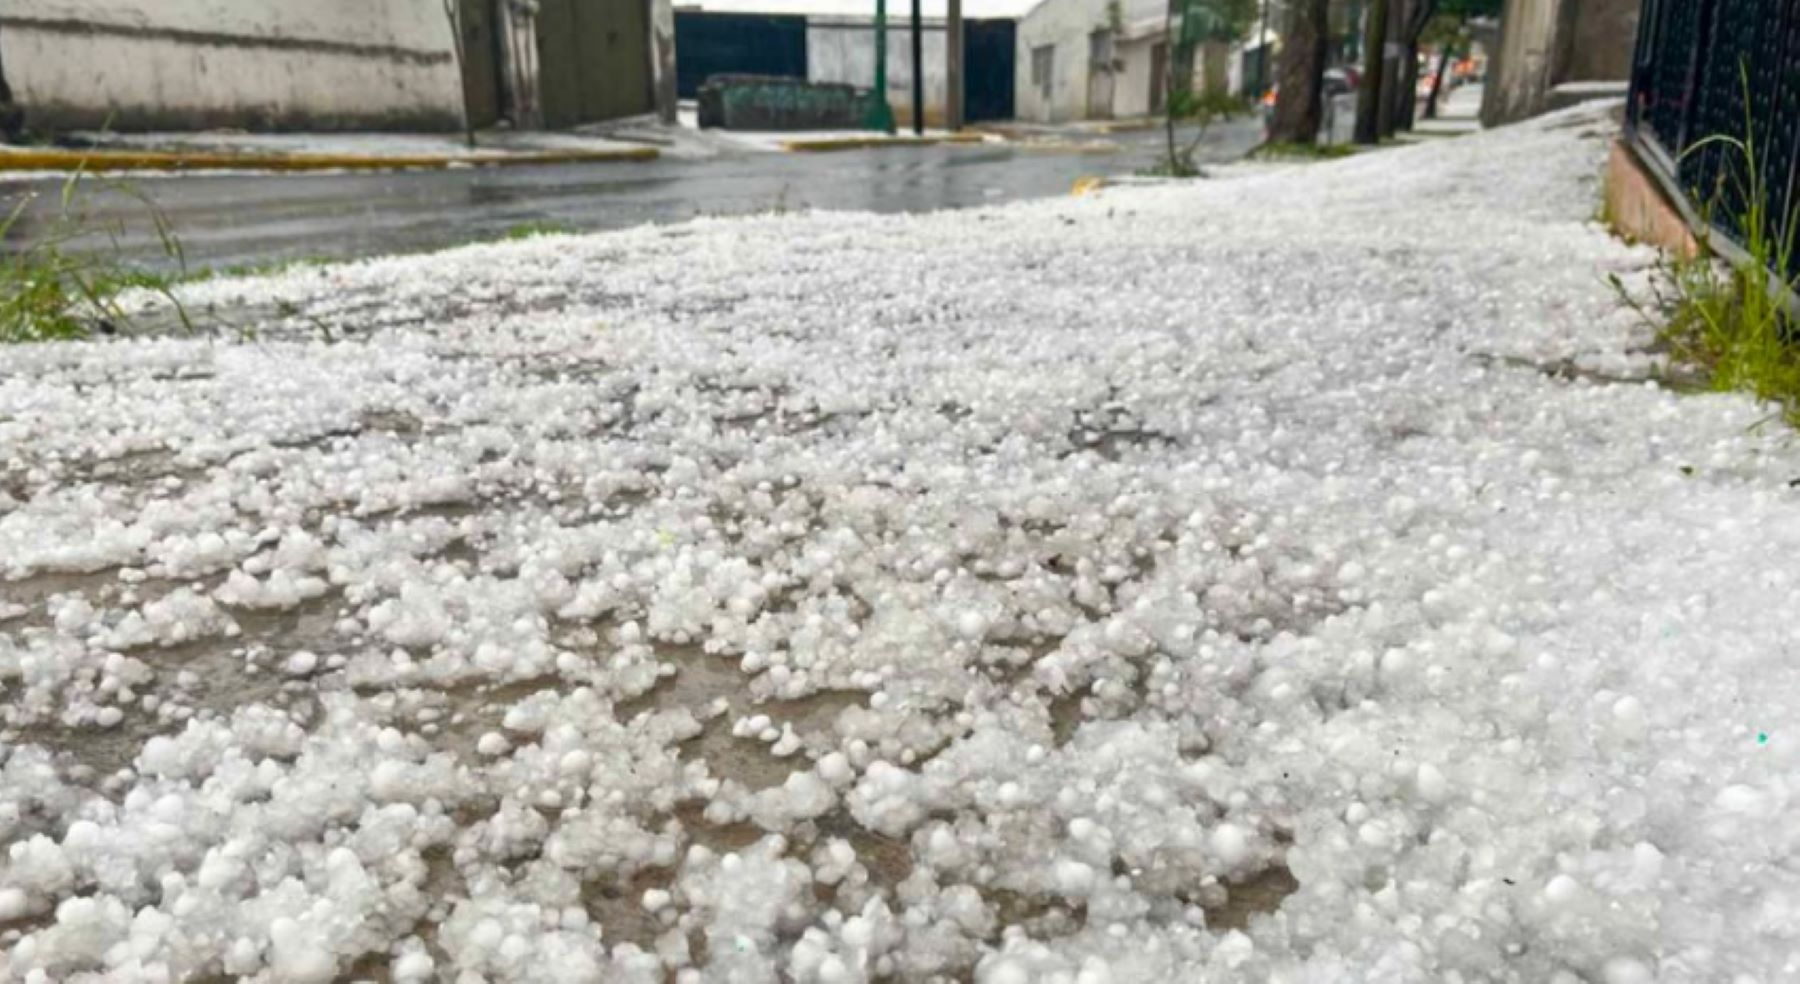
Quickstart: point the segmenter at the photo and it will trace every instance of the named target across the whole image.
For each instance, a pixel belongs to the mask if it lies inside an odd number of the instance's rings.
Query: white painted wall
[[[1124,64],[1115,79],[1114,116],[1121,118],[1141,117],[1150,114],[1152,89],[1166,84],[1165,80],[1153,77],[1153,48],[1162,41],[1159,35],[1120,42],[1115,47],[1118,58]]]
[[[807,31],[809,81],[846,83],[868,90],[874,83],[875,44],[872,22],[862,18],[809,17]],[[909,20],[904,11],[896,17],[891,4],[887,35],[887,94],[897,122],[903,127],[911,124],[913,70]],[[944,119],[947,95],[945,26],[942,20],[922,22],[922,53],[925,66],[924,88],[925,120],[927,125],[940,125]]]
[[[110,117],[116,128],[225,125],[260,126],[455,128],[462,113],[461,81],[441,0],[8,0],[0,9],[0,46],[9,82],[32,118],[56,125],[97,125]]]
[[[1022,121],[1059,122],[1095,117],[1120,117],[1147,112],[1148,84],[1136,76],[1148,76],[1150,45],[1140,42],[1143,32],[1152,28],[1160,32],[1164,0],[1119,0],[1117,24],[1110,0],[1045,0],[1018,23],[1015,112]],[[1115,59],[1128,63],[1115,74],[1111,107],[1094,107],[1089,105],[1090,35],[1101,28],[1115,30]],[[1054,46],[1054,75],[1048,99],[1032,81],[1032,51],[1044,45]]]
[[[1046,0],[1019,23],[1016,36],[1015,89],[1015,113],[1020,120],[1048,123],[1081,119],[1086,117],[1087,86],[1088,34],[1098,26],[1104,26],[1108,19],[1106,0]],[[1053,49],[1053,69],[1048,95],[1033,79],[1033,53],[1045,47]]]

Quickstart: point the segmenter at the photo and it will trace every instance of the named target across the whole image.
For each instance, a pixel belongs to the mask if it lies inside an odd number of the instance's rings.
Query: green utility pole
[[[896,128],[894,118],[887,97],[886,0],[876,0],[876,10],[874,26],[875,46],[875,77],[872,97],[864,123],[865,128],[893,134]]]
[[[1262,0],[1259,33],[1257,38],[1259,55],[1257,61],[1257,82],[1254,96],[1259,102],[1269,87],[1269,73],[1270,47],[1268,41],[1269,0]]]
[[[924,95],[923,84],[925,71],[922,58],[922,23],[921,0],[912,0],[911,11],[911,43],[912,121],[915,135],[924,135]]]

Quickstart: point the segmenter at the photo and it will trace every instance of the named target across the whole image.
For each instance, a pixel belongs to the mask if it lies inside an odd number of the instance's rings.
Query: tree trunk
[[[1381,140],[1391,139],[1395,132],[1396,120],[1397,90],[1404,82],[1404,68],[1400,55],[1403,47],[1409,6],[1417,0],[1391,0],[1387,6],[1387,27],[1381,54],[1383,68],[1378,99],[1378,133]]]
[[[1405,84],[1395,92],[1394,125],[1398,130],[1412,131],[1417,111],[1418,52],[1420,40],[1436,11],[1438,0],[1408,0],[1406,13],[1400,25],[1402,50],[1400,54],[1401,73]]]
[[[1363,39],[1364,70],[1357,96],[1357,114],[1355,126],[1355,143],[1368,145],[1378,143],[1380,136],[1380,99],[1381,95],[1389,0],[1371,0],[1366,12]]]
[[[1448,70],[1452,55],[1453,45],[1445,44],[1441,52],[1424,113],[1426,119],[1436,119],[1438,115],[1440,97],[1443,87],[1445,75]]]
[[[1291,9],[1281,58],[1277,99],[1269,135],[1270,142],[1308,144],[1316,142],[1322,118],[1322,82],[1329,51],[1329,0],[1300,0]]]
[[[1164,78],[1160,80],[1164,88],[1164,108],[1167,161],[1170,174],[1175,175],[1178,170],[1176,135],[1176,108],[1175,104],[1177,63],[1174,27],[1174,5],[1179,0],[1167,0],[1165,4],[1164,38],[1168,53],[1164,60]]]
[[[1396,132],[1408,132],[1412,130],[1417,107],[1418,61],[1416,45],[1407,45],[1400,55],[1400,83],[1396,88],[1393,120]]]

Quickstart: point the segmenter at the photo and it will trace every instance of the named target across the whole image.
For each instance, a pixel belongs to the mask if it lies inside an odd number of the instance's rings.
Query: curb
[[[941,144],[976,144],[988,142],[986,135],[979,133],[958,133],[939,136],[922,137],[880,136],[803,139],[781,141],[780,146],[783,151],[811,153],[870,148],[889,147],[925,146]]]
[[[27,171],[86,171],[90,172],[247,170],[276,171],[443,169],[459,166],[505,166],[657,160],[661,153],[651,146],[600,150],[546,151],[488,155],[449,154],[439,155],[395,155],[385,156],[311,153],[285,154],[53,149],[0,152],[0,173]]]

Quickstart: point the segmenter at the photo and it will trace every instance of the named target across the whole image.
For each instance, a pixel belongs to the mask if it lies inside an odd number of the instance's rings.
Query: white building
[[[1161,110],[1168,45],[1164,37],[1166,0],[965,0],[965,104],[969,121],[1004,118],[1046,123],[1145,116]],[[755,29],[757,20],[805,20],[805,75],[808,81],[846,83],[866,89],[874,84],[873,0],[676,0],[678,35],[685,19],[722,18],[743,24],[741,63],[715,43],[708,48],[709,67],[720,72],[769,72]],[[909,0],[891,0],[887,7],[888,99],[902,125],[910,120],[912,71]],[[925,66],[924,111],[928,125],[941,121],[946,101],[945,0],[924,0],[922,7],[922,53]],[[1008,90],[1002,102],[981,89],[997,77]],[[1229,57],[1220,45],[1214,58]],[[782,70],[798,74],[798,58],[793,66]],[[688,50],[678,45],[677,60]],[[990,110],[1004,102],[1004,113]]]
[[[328,129],[450,130],[462,126],[465,112],[479,126],[504,118],[559,126],[649,111],[659,93],[660,55],[670,46],[668,0],[456,0],[465,56],[460,67],[456,32],[443,0],[6,0],[0,7],[0,65],[33,127]],[[674,99],[671,79],[667,100],[671,119]]]

